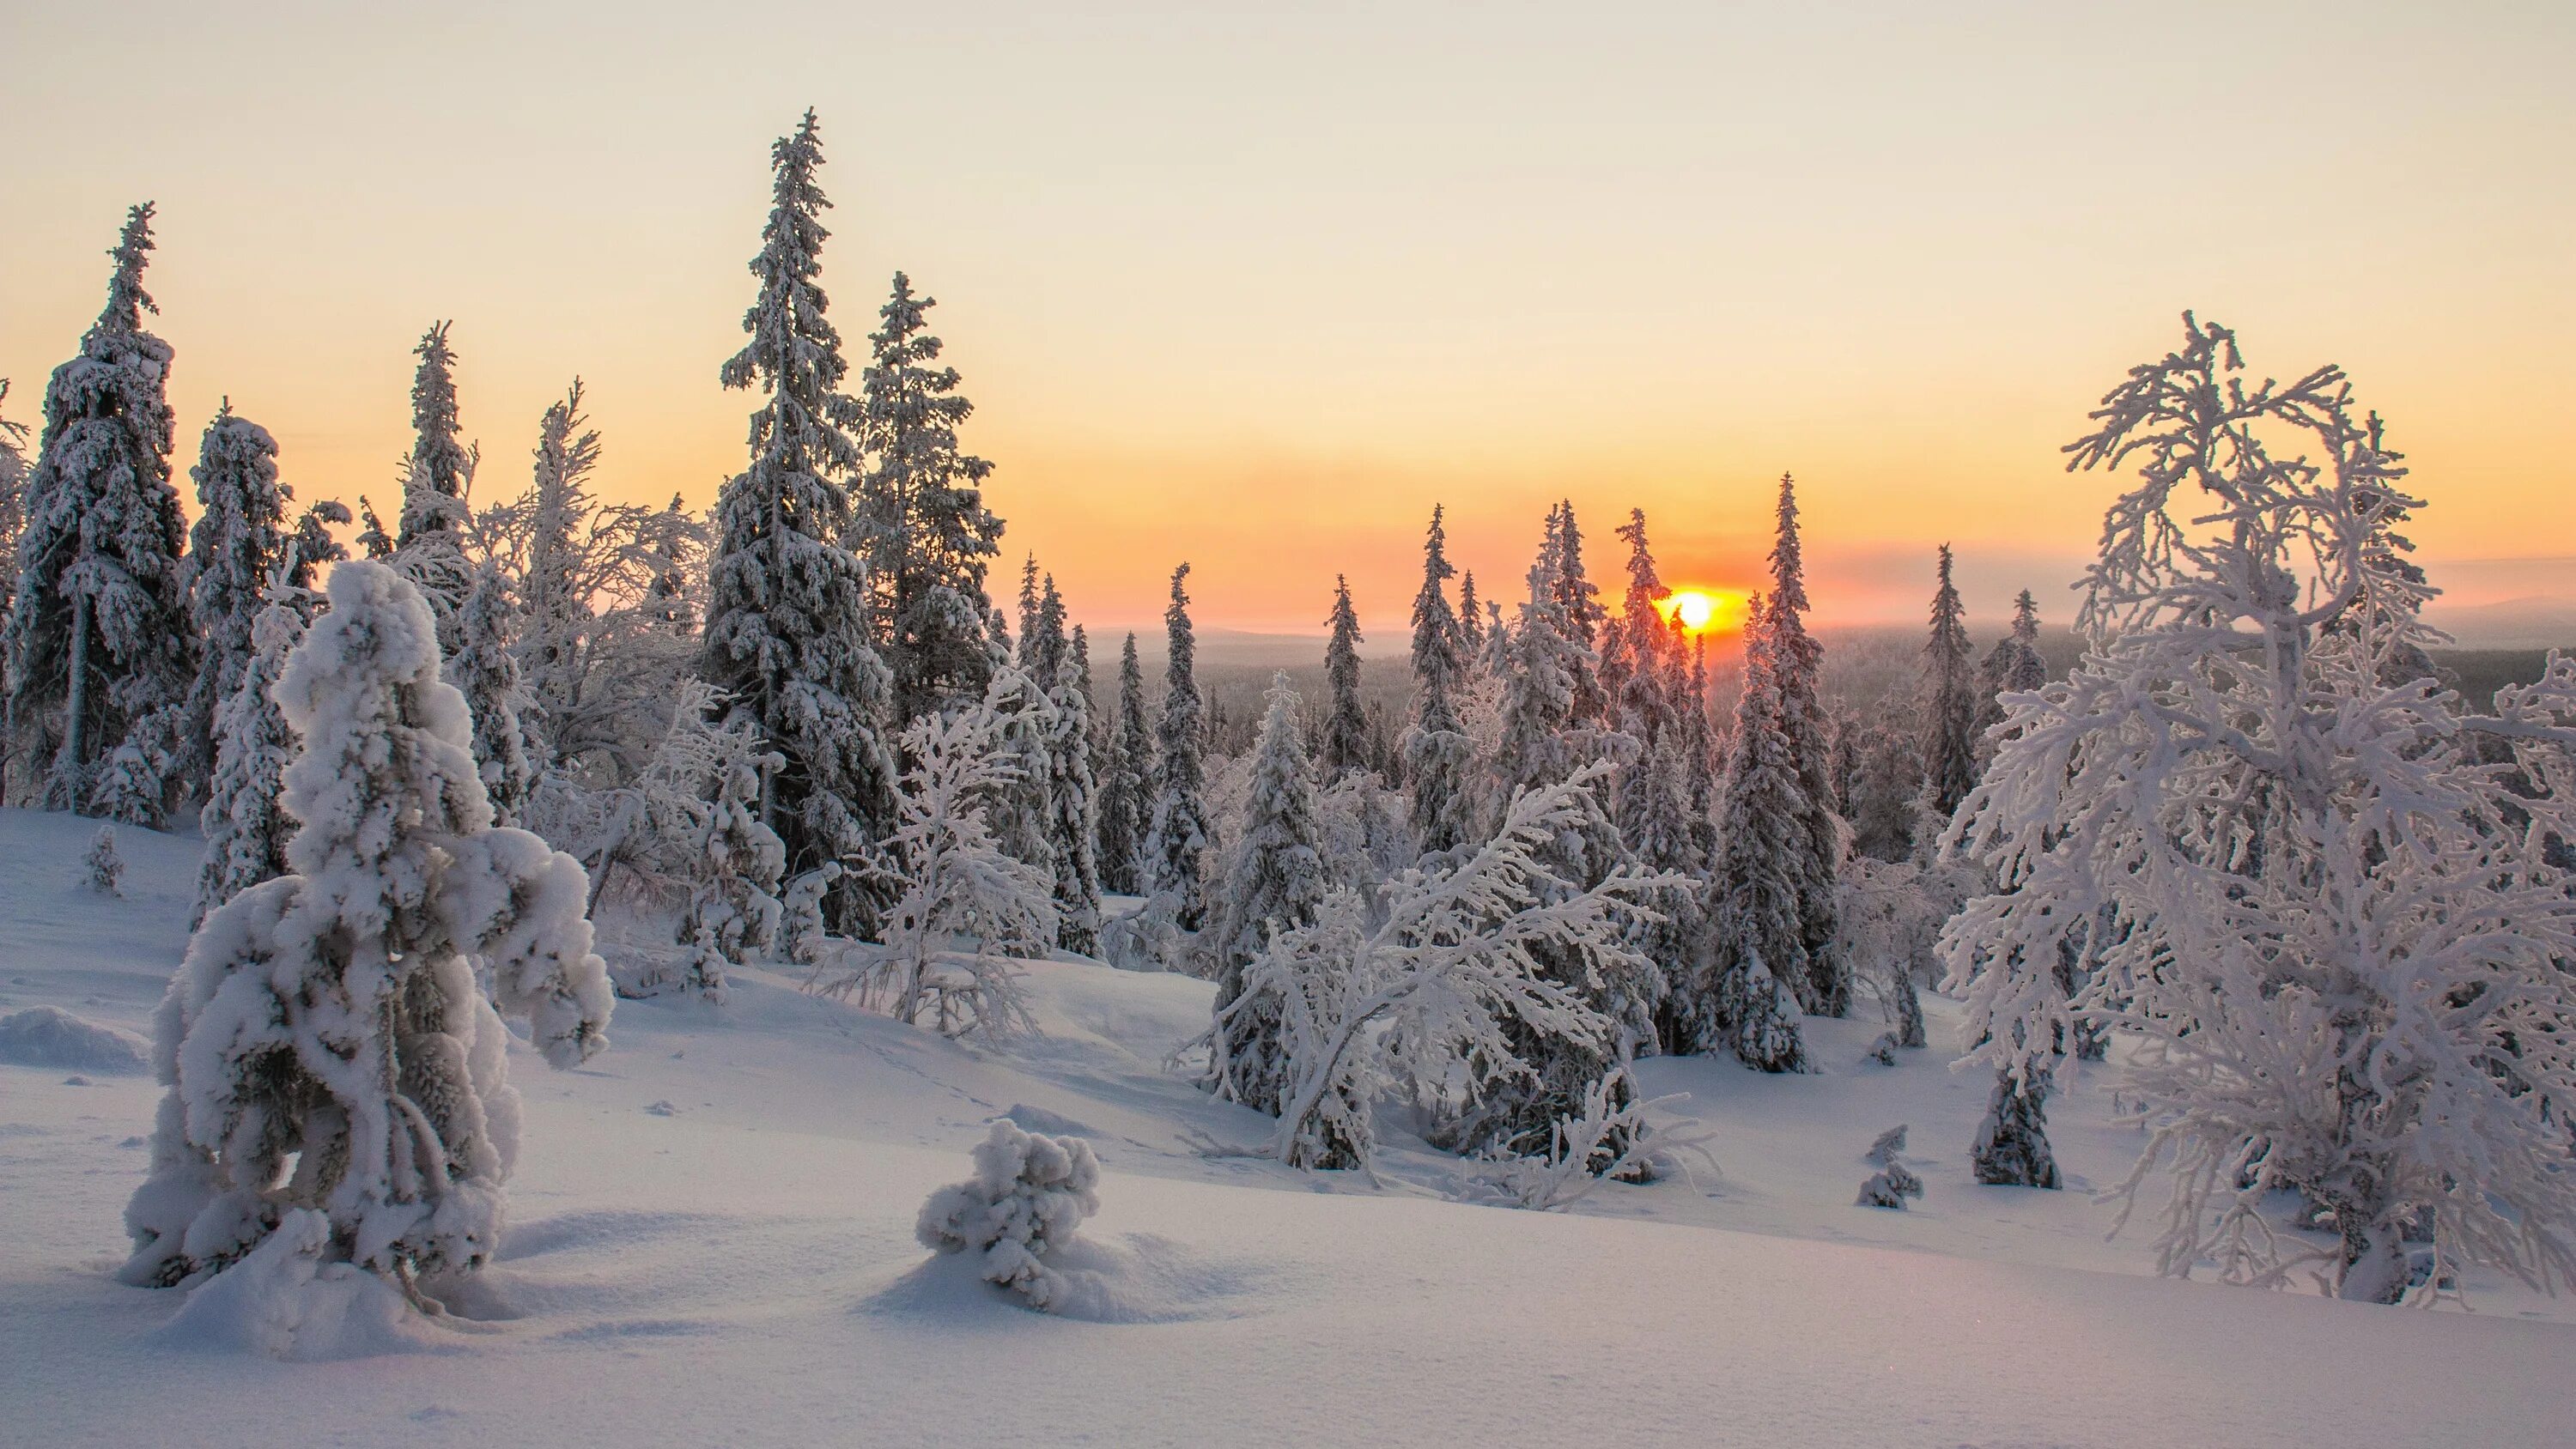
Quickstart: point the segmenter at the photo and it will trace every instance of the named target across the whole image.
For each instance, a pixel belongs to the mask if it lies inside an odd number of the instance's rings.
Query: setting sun
[[[1731,632],[1741,625],[1745,596],[1734,591],[1703,589],[1681,589],[1670,594],[1657,605],[1659,609],[1687,633]]]

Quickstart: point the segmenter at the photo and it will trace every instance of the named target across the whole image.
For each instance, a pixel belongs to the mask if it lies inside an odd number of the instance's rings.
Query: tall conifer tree
[[[1971,666],[1972,647],[1964,625],[1964,611],[1953,581],[1953,552],[1945,542],[1938,550],[1938,585],[1930,613],[1930,637],[1926,646],[1925,687],[1922,762],[1926,804],[1945,823],[1974,788],[1977,778],[1975,719],[1978,704]]]
[[[837,389],[847,370],[817,277],[826,201],[815,176],[823,161],[818,122],[809,110],[796,132],[773,147],[775,203],[752,269],[760,288],[743,324],[751,340],[720,372],[724,385],[765,394],[749,425],[750,466],[726,484],[719,497],[703,670],[785,761],[769,782],[762,817],[785,843],[791,874],[855,856],[891,829],[893,761],[884,734],[892,702],[890,676],[867,635],[866,566],[842,544],[853,526],[844,480],[858,470],[860,452],[848,431],[860,423],[860,407]],[[846,883],[835,891],[836,925],[865,934],[874,910],[865,894]]]
[[[1151,890],[1169,899],[1175,924],[1184,931],[1197,931],[1205,919],[1202,855],[1209,841],[1204,802],[1205,707],[1194,674],[1195,640],[1184,584],[1191,567],[1185,563],[1174,570],[1166,617],[1168,642],[1167,683],[1157,731],[1155,793],[1145,854]]]
[[[896,717],[904,721],[960,701],[980,699],[989,678],[983,638],[984,618],[991,605],[985,586],[988,561],[997,555],[1004,524],[984,504],[982,486],[993,465],[962,450],[957,430],[973,413],[956,368],[940,364],[943,342],[927,331],[927,313],[936,299],[914,295],[907,275],[897,272],[872,343],[872,362],[863,375],[864,444],[874,463],[859,487],[856,546],[868,561],[877,631],[893,674]]]
[[[1803,616],[1810,606],[1804,586],[1802,546],[1793,478],[1784,472],[1778,494],[1775,546],[1770,558],[1773,580],[1763,631],[1770,643],[1768,660],[1778,698],[1778,723],[1799,792],[1795,804],[1801,825],[1791,836],[1806,973],[1784,977],[1809,1012],[1840,1017],[1851,1004],[1851,969],[1841,950],[1839,878],[1846,831],[1833,810],[1831,723],[1820,696],[1822,648],[1804,628]]]
[[[1457,620],[1446,595],[1445,582],[1455,571],[1446,558],[1442,508],[1436,505],[1426,538],[1424,579],[1413,610],[1412,664],[1416,682],[1414,717],[1404,741],[1405,782],[1410,803],[1410,822],[1424,853],[1447,852],[1465,843],[1472,824],[1473,804],[1467,784],[1473,749],[1454,706],[1463,668]]]
[[[266,429],[232,412],[228,398],[202,436],[199,462],[191,469],[200,511],[192,527],[189,552],[182,569],[189,616],[200,641],[201,663],[187,698],[187,726],[178,767],[184,779],[201,780],[211,771],[216,753],[215,722],[221,703],[231,697],[256,651],[254,627],[290,545],[283,512],[291,494],[278,480],[276,442]]]
[[[1122,647],[1116,716],[1105,753],[1108,767],[1101,783],[1097,838],[1097,861],[1104,890],[1119,894],[1141,894],[1140,862],[1151,809],[1152,747],[1135,635],[1129,632]]]
[[[1772,603],[1756,596],[1748,621],[1745,672],[1719,805],[1718,854],[1712,870],[1710,974],[1685,1014],[1701,1051],[1729,1050],[1748,1065],[1770,1072],[1804,1071],[1807,1063],[1791,984],[1806,977],[1808,969],[1799,913],[1802,793],[1783,722],[1775,652],[1781,636],[1768,626]]]
[[[195,661],[179,566],[186,535],[168,465],[175,426],[166,393],[172,350],[143,326],[144,313],[158,311],[142,284],[154,208],[148,203],[132,207],[116,247],[107,301],[76,357],[56,368],[47,388],[38,458],[22,488],[24,520],[17,553],[18,575],[6,631],[9,800],[54,809],[91,810],[93,775],[121,741],[167,749],[176,742]]]
[[[1320,764],[1327,779],[1334,778],[1345,772],[1367,768],[1368,728],[1360,693],[1360,657],[1356,648],[1363,640],[1345,575],[1337,575],[1335,600],[1327,621],[1331,629],[1325,657],[1330,709],[1324,726]]]

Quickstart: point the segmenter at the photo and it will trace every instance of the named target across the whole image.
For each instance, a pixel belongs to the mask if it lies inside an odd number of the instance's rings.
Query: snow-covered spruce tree
[[[287,583],[274,590],[253,625],[253,651],[216,712],[214,766],[198,822],[206,843],[191,922],[192,931],[215,909],[252,886],[288,873],[286,846],[296,827],[282,802],[283,776],[297,749],[297,740],[272,692],[294,647],[304,638],[312,602],[303,589]]]
[[[179,571],[185,532],[169,467],[174,425],[166,394],[172,349],[143,328],[143,313],[158,310],[142,286],[153,212],[149,203],[132,207],[121,234],[105,307],[75,357],[55,369],[47,387],[38,457],[21,490],[25,519],[16,554],[17,578],[5,634],[8,801],[55,810],[92,810],[92,775],[122,741],[144,747],[176,741],[195,656]]]
[[[1777,497],[1775,546],[1769,557],[1773,586],[1765,619],[1780,731],[1799,787],[1802,826],[1792,837],[1799,849],[1795,863],[1801,943],[1807,959],[1804,974],[1791,979],[1803,1008],[1816,1014],[1839,1017],[1848,1012],[1852,991],[1851,968],[1838,949],[1839,874],[1847,846],[1847,828],[1833,810],[1830,719],[1821,697],[1823,649],[1803,626],[1809,603],[1804,584],[1802,543],[1793,477],[1784,472]]]
[[[775,759],[763,753],[747,730],[737,727],[706,732],[715,749],[690,842],[691,901],[679,925],[678,939],[692,948],[682,987],[720,1000],[726,989],[724,973],[728,966],[776,951],[783,919],[784,848],[776,834],[760,821],[757,811],[762,773]],[[705,710],[692,706],[692,717],[704,720]]]
[[[1457,716],[1454,699],[1463,671],[1458,625],[1445,591],[1445,582],[1455,571],[1446,557],[1442,509],[1436,505],[1426,538],[1424,579],[1413,608],[1412,666],[1416,685],[1413,716],[1404,740],[1404,771],[1411,824],[1424,854],[1450,852],[1468,840],[1476,810],[1468,779],[1473,766],[1471,745]]]
[[[214,769],[216,716],[235,691],[255,652],[254,625],[267,606],[264,596],[286,556],[289,543],[285,513],[292,494],[277,480],[277,443],[265,428],[233,413],[227,398],[202,436],[199,460],[191,472],[200,508],[181,570],[188,611],[200,644],[200,665],[189,690],[177,770],[184,781],[204,781]]]
[[[1708,862],[1693,831],[1688,799],[1689,743],[1684,734],[1682,697],[1689,687],[1679,632],[1658,607],[1672,592],[1662,582],[1648,541],[1644,511],[1635,509],[1617,534],[1631,546],[1622,614],[1605,633],[1602,675],[1620,741],[1614,819],[1629,857],[1643,866],[1689,879],[1705,877]],[[1663,1001],[1688,990],[1704,928],[1698,889],[1687,885],[1659,903],[1662,919],[1642,926],[1638,946],[1656,964],[1664,980]],[[1660,1030],[1645,1039],[1649,1043],[1671,1035]],[[1668,1011],[1658,1010],[1659,1026],[1667,1024]]]
[[[1282,933],[1246,970],[1243,1004],[1278,1003],[1286,1092],[1270,1153],[1292,1167],[1369,1167],[1375,1141],[1370,1110],[1379,1097],[1423,1084],[1461,1083],[1473,1091],[1546,1072],[1524,1049],[1532,1041],[1575,1043],[1594,1058],[1615,1059],[1618,1025],[1591,1005],[1582,985],[1607,970],[1633,973],[1651,969],[1625,943],[1631,918],[1663,880],[1620,867],[1587,890],[1552,869],[1558,838],[1595,818],[1604,767],[1595,765],[1562,782],[1512,797],[1494,838],[1429,871],[1406,869],[1389,881],[1379,906],[1346,887],[1329,891],[1313,924]],[[1533,966],[1541,958],[1583,963],[1572,982]],[[1544,1153],[1555,1139],[1553,1132],[1518,1144],[1526,1154]]]
[[[1933,828],[1941,829],[1976,785],[1978,768],[1976,725],[1978,697],[1972,663],[1972,647],[1965,629],[1962,603],[1953,582],[1953,556],[1945,543],[1938,550],[1938,584],[1930,613],[1930,634],[1925,650],[1921,760],[1928,805],[1938,818]]]
[[[463,693],[472,717],[472,749],[496,824],[520,826],[537,776],[543,747],[526,720],[535,707],[523,683],[515,647],[521,635],[522,613],[510,584],[496,565],[488,561],[478,567],[457,619],[459,651],[444,664],[444,675]]]
[[[1145,885],[1152,894],[1166,898],[1173,921],[1183,931],[1197,931],[1204,922],[1203,854],[1210,838],[1203,799],[1205,786],[1203,701],[1194,674],[1195,642],[1184,585],[1190,566],[1184,563],[1174,571],[1166,617],[1168,637],[1167,683],[1156,738],[1153,802],[1145,847]]]
[[[1051,725],[1046,741],[1046,760],[1049,771],[1050,838],[1057,925],[1056,946],[1077,955],[1097,956],[1100,952],[1101,892],[1095,841],[1095,783],[1091,761],[1092,720],[1090,694],[1083,682],[1085,668],[1068,644],[1057,661],[1054,685],[1048,696]]]
[[[1471,666],[1480,658],[1486,645],[1484,606],[1480,601],[1473,570],[1462,571],[1459,604],[1459,632],[1462,658]]]
[[[430,327],[413,351],[420,360],[411,392],[415,441],[401,468],[407,486],[395,547],[409,549],[429,533],[460,530],[461,511],[453,506],[465,500],[477,462],[477,450],[461,440],[461,417],[454,373],[457,358],[448,340],[450,321],[439,321]]]
[[[86,871],[85,884],[93,892],[109,896],[121,896],[121,882],[125,866],[117,847],[114,824],[102,823],[94,834],[83,862]]]
[[[361,556],[371,561],[389,560],[394,548],[394,539],[366,496],[361,494],[357,510],[359,529],[355,541]]]
[[[725,386],[765,392],[750,426],[751,462],[719,494],[702,672],[783,759],[764,800],[764,821],[782,837],[793,872],[856,855],[892,830],[891,780],[896,766],[882,733],[891,709],[891,677],[867,634],[866,566],[842,544],[854,525],[842,479],[858,469],[859,453],[847,430],[860,422],[859,405],[836,391],[846,369],[817,278],[825,201],[814,174],[822,163],[818,122],[809,110],[797,131],[774,146],[775,204],[752,266],[760,291],[743,322],[752,339],[720,372]],[[876,903],[854,877],[844,877],[833,892],[832,920],[845,934],[870,935]]]
[[[1700,1051],[1731,1051],[1746,1064],[1767,1072],[1802,1072],[1808,1064],[1789,983],[1808,978],[1799,910],[1805,804],[1785,733],[1775,660],[1781,636],[1771,628],[1772,603],[1759,595],[1750,603],[1744,676],[1718,809],[1719,853],[1711,868],[1709,974],[1683,1014]]]
[[[1328,781],[1346,772],[1367,769],[1367,724],[1360,694],[1360,657],[1356,648],[1363,640],[1345,576],[1337,574],[1334,604],[1327,620],[1331,632],[1326,646],[1325,669],[1329,691],[1329,708],[1323,731],[1319,763]]]
[[[997,555],[1004,524],[984,505],[982,487],[993,465],[962,451],[956,431],[973,412],[954,367],[939,365],[942,341],[926,331],[926,314],[936,299],[915,296],[906,275],[897,272],[862,380],[863,446],[874,462],[857,489],[853,546],[869,564],[875,626],[893,676],[895,717],[905,722],[933,709],[981,698],[988,676],[983,624],[991,603],[985,584],[988,561]]]
[[[977,1253],[981,1277],[1022,1296],[1034,1310],[1051,1311],[1067,1306],[1069,1279],[1047,1258],[1074,1239],[1079,1224],[1098,1209],[1098,1163],[1089,1143],[1078,1137],[1029,1133],[1005,1118],[994,1122],[985,1141],[974,1149],[975,1177],[936,1191],[923,1207],[915,1229],[920,1243],[943,1254]]]
[[[1030,689],[1016,669],[1002,668],[975,708],[924,715],[907,728],[900,744],[908,764],[895,786],[899,825],[871,855],[877,872],[897,884],[878,944],[864,948],[858,969],[816,979],[816,990],[856,999],[912,1024],[927,1012],[943,1035],[979,1034],[988,1040],[1034,1029],[1014,958],[1043,957],[1056,934],[1049,872],[1007,852],[987,814],[1014,786],[1026,760],[1011,738],[1010,715]]]
[[[515,650],[547,744],[539,768],[579,755],[615,727],[598,715],[625,713],[644,701],[602,698],[590,681],[603,641],[595,606],[609,595],[640,595],[674,562],[650,556],[641,537],[652,512],[633,505],[602,506],[589,489],[602,455],[601,438],[583,413],[584,385],[576,378],[563,398],[549,405],[541,418],[528,491],[498,519],[497,531],[519,563],[518,596],[526,620]]]
[[[1599,732],[1577,723],[1578,679],[1594,667],[1593,655],[1568,636],[1561,593],[1545,554],[1530,575],[1530,598],[1512,635],[1515,655],[1502,710],[1492,797],[1501,802],[1581,777],[1590,810],[1569,818],[1545,843],[1544,862],[1557,883],[1543,886],[1544,899],[1598,885],[1623,864],[1624,851],[1604,798],[1611,780],[1602,749]],[[1632,949],[1598,959],[1543,949],[1533,959],[1534,970],[1574,992],[1613,1025],[1603,1040],[1543,1035],[1511,1022],[1501,1028],[1516,1056],[1533,1070],[1490,1082],[1458,1123],[1454,1140],[1478,1152],[1511,1155],[1541,1152],[1557,1137],[1559,1126],[1583,1114],[1594,1086],[1614,1077],[1612,1109],[1624,1109],[1632,1094],[1623,1066],[1638,1043],[1652,1040],[1654,1015],[1663,990],[1662,974]],[[1627,1159],[1628,1139],[1624,1136],[1600,1145],[1595,1170]],[[1653,925],[1654,910],[1630,917],[1631,933]],[[1677,889],[1678,878],[1656,875],[1657,890]]]
[[[1299,701],[1284,670],[1275,674],[1225,892],[1218,906],[1217,974],[1209,1085],[1220,1096],[1275,1115],[1285,1107],[1286,1067],[1282,1056],[1280,1006],[1276,1000],[1246,1001],[1245,972],[1277,935],[1313,922],[1327,887],[1316,802],[1299,714]]]
[[[2183,346],[2133,370],[2093,414],[2096,429],[2070,448],[2073,467],[2135,465],[2138,480],[2111,505],[2078,620],[2091,651],[2070,678],[2010,701],[1994,761],[1953,825],[1954,840],[2001,883],[1950,921],[1939,946],[1980,1048],[1969,1060],[2035,1089],[2086,1018],[2111,1019],[2140,1040],[2125,1086],[2155,1126],[2126,1192],[2169,1168],[2161,1263],[2174,1274],[2211,1259],[2228,1278],[2277,1283],[2301,1261],[2321,1263],[2341,1297],[2390,1302],[2473,1261],[2553,1284],[2576,1274],[2576,1167],[2567,1130],[2576,1090],[2576,900],[2545,860],[2547,834],[2567,830],[2576,726],[2576,662],[2554,657],[2538,684],[2499,692],[2495,717],[2471,716],[2433,679],[2388,682],[2389,667],[2431,638],[2405,601],[2426,595],[2369,543],[2390,509],[2421,506],[2400,491],[2405,470],[2355,411],[2340,369],[2251,383],[2231,332],[2186,316]],[[2334,1242],[2277,1233],[2262,1213],[2280,1191],[2298,1194]],[[2502,741],[2535,788],[2516,797],[2480,746]],[[2071,986],[2060,947],[2082,935],[2089,971]],[[2408,1239],[2430,1239],[2430,1263],[2409,1262]],[[2121,928],[2098,936],[2106,905]]]
[[[507,1035],[495,1008],[527,1017],[529,1041],[556,1067],[574,1066],[603,1048],[612,994],[585,915],[581,868],[528,833],[494,826],[468,746],[470,725],[462,695],[439,679],[434,620],[416,589],[385,565],[342,563],[329,579],[329,609],[291,654],[275,695],[304,744],[285,776],[285,808],[303,823],[287,849],[294,873],[249,888],[211,914],[197,932],[157,1016],[155,1061],[166,1092],[155,1131],[150,1174],[126,1209],[135,1252],[120,1275],[131,1283],[166,1286],[225,1269],[275,1234],[328,1219],[304,1250],[389,1277],[426,1305],[422,1278],[480,1267],[497,1247],[520,1114],[506,1075]],[[469,957],[489,970],[488,998]]]
[[[2016,598],[2014,618],[2009,632],[1995,644],[1980,664],[1978,706],[1974,729],[1978,739],[1978,768],[1990,757],[1993,743],[1984,736],[2004,718],[2003,695],[2036,690],[2047,682],[2048,670],[2037,649],[2038,625],[2036,599],[2026,588]]]
[[[1141,894],[1140,859],[1151,807],[1152,750],[1135,635],[1128,633],[1122,646],[1117,714],[1105,750],[1105,776],[1099,783],[1096,859],[1103,889],[1119,895]]]
[[[1600,603],[1600,591],[1584,572],[1584,532],[1574,520],[1574,503],[1568,498],[1548,514],[1548,530],[1540,554],[1564,635],[1580,647],[1574,655],[1574,727],[1603,728],[1610,713],[1610,692],[1603,690],[1600,675],[1600,642],[1611,613]]]
[[[703,607],[700,566],[709,542],[706,522],[689,513],[676,493],[667,507],[650,515],[640,526],[636,546],[643,558],[648,579],[639,609],[652,626],[682,639],[695,634]]]

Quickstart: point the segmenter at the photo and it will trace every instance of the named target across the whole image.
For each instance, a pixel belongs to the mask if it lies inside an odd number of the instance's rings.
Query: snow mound
[[[260,1355],[283,1360],[322,1361],[435,1350],[439,1347],[411,1315],[400,1293],[383,1279],[347,1263],[321,1263],[330,1235],[330,1220],[317,1210],[293,1209],[259,1248],[192,1289],[179,1311],[155,1336],[171,1347]]]
[[[0,1017],[0,1062],[36,1067],[120,1075],[142,1074],[150,1069],[146,1044],[134,1034],[91,1022],[53,1006],[36,1006]]]
[[[1029,1301],[1008,1287],[988,1280],[977,1255],[944,1254],[899,1276],[864,1301],[860,1312],[871,1316],[917,1320],[971,1320],[989,1327],[992,1314],[1042,1323],[1051,1318],[1110,1325],[1135,1325],[1252,1318],[1278,1309],[1278,1303],[1261,1298],[1262,1289],[1280,1276],[1269,1264],[1223,1257],[1153,1234],[1128,1234],[1108,1239],[1084,1236],[1055,1247],[1047,1257],[1049,1300],[1043,1314],[1028,1314]]]

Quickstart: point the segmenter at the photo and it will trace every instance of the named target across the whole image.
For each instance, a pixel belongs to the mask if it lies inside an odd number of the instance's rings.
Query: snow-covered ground
[[[1720,1170],[1645,1187],[1606,1186],[1568,1216],[1461,1205],[1462,1167],[1393,1133],[1383,1192],[1342,1174],[1301,1175],[1221,1150],[1259,1141],[1266,1119],[1206,1100],[1162,1064],[1207,1018],[1205,984],[1063,960],[1031,973],[1043,1038],[980,1050],[798,993],[792,977],[741,972],[731,1005],[620,1002],[609,1053],[568,1074],[515,1054],[528,1119],[505,1251],[458,1321],[409,1329],[404,1351],[309,1364],[252,1357],[169,1327],[182,1295],[117,1286],[123,1200],[141,1178],[156,1089],[119,1048],[35,1016],[0,1037],[0,1445],[554,1444],[1659,1442],[1767,1445],[2492,1445],[2566,1443],[2576,1431],[2576,1307],[2472,1276],[2470,1312],[2393,1310],[2151,1277],[2143,1230],[2106,1242],[2112,1212],[2086,1195],[1976,1187],[1964,1162],[1986,1083],[1947,1071],[1950,1019],[1934,1004],[1935,1047],[1884,1069],[1861,1060],[1877,1022],[1808,1023],[1822,1075],[1769,1079],[1709,1060],[1650,1061],[1641,1073],[1682,1134],[1703,1134]],[[83,890],[87,822],[0,811],[0,1021],[41,1006],[139,1037],[183,946],[197,842],[124,829],[125,898]],[[1082,1231],[1111,1289],[1085,1320],[1035,1315],[914,1242],[914,1214],[997,1117],[1090,1140],[1103,1165],[1102,1210]],[[2075,1188],[2117,1182],[2139,1143],[2099,1069],[2055,1105],[2053,1137]],[[1853,1207],[1870,1139],[1902,1121],[1929,1194],[1906,1213]]]

